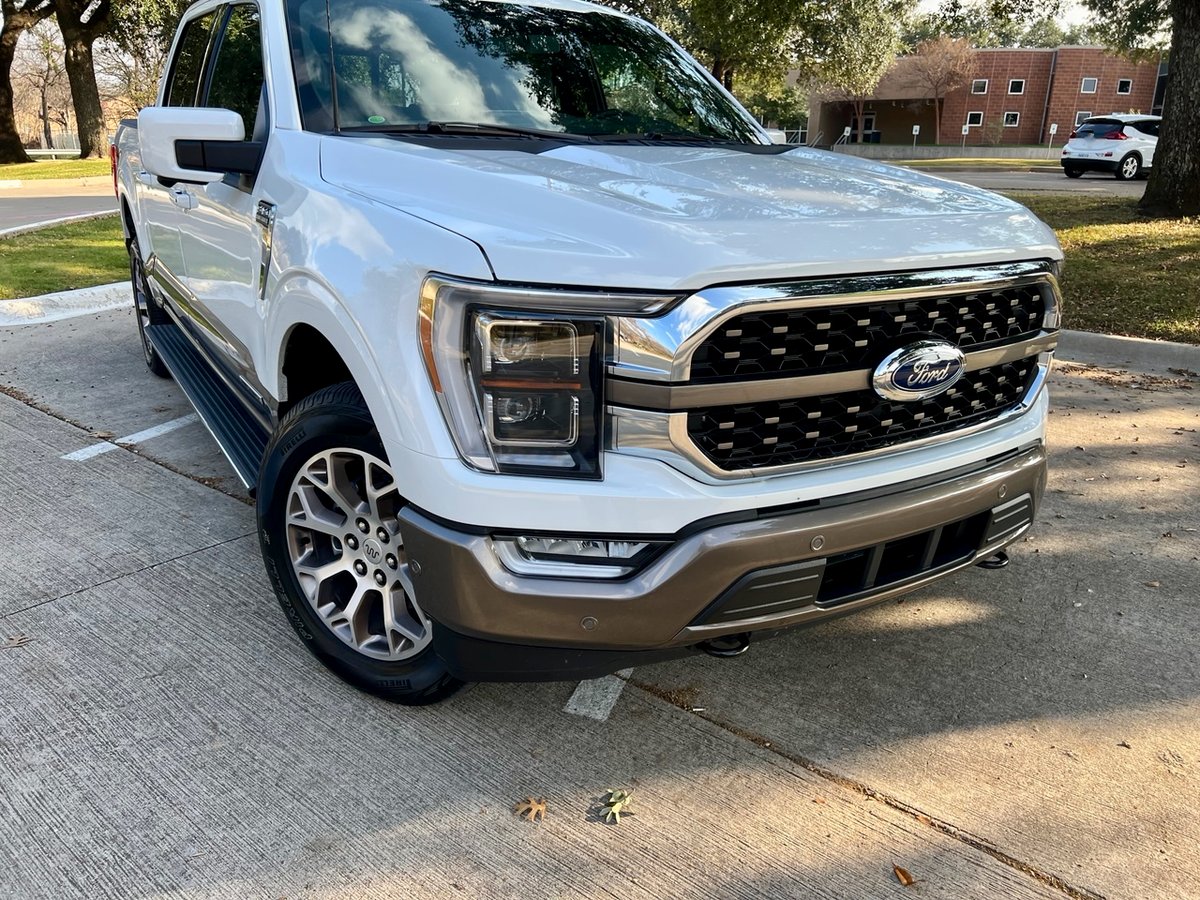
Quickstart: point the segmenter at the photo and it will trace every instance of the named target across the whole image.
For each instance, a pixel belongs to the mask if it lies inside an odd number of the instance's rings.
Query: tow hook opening
[[[712,656],[720,658],[728,658],[738,656],[746,652],[750,644],[750,633],[738,633],[714,638],[696,645],[698,649]]]
[[[990,570],[1001,569],[1009,565],[1010,559],[1008,555],[1005,551],[1001,550],[982,560],[976,563],[977,567]]]

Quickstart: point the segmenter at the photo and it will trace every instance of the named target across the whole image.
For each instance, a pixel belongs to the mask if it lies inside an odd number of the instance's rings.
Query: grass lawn
[[[0,165],[0,180],[37,180],[67,178],[78,178],[111,174],[111,164],[107,158],[98,159],[90,158],[85,160],[76,159],[60,160],[42,160],[29,163],[20,163]]]
[[[1027,206],[1055,230],[1067,256],[1063,283],[1065,327],[1076,329],[1200,344],[1200,218],[1154,219],[1138,216],[1135,199],[1093,195],[1017,193],[1009,195]]]
[[[0,240],[0,301],[120,281],[129,278],[128,260],[118,216],[61,225]]]

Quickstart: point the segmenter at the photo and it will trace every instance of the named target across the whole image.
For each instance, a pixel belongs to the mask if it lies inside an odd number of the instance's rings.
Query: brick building
[[[1097,47],[1067,46],[1051,49],[975,49],[971,78],[944,98],[940,140],[935,140],[934,102],[912,73],[907,58],[898,59],[864,109],[864,127],[872,135],[866,139],[883,143],[910,143],[913,125],[920,125],[919,144],[1036,145],[1050,142],[1050,125],[1058,125],[1054,143],[1063,143],[1076,124],[1087,116],[1121,112],[1157,113],[1161,110],[1160,64],[1151,62],[1136,63]],[[833,143],[849,125],[855,140],[858,128],[851,105],[833,98],[813,97],[807,134],[824,146]]]

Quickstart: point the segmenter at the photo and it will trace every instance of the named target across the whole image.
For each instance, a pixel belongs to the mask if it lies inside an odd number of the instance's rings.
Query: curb
[[[48,228],[58,225],[109,217],[118,215],[118,210],[105,211],[86,213],[52,219],[26,225],[12,227],[8,229],[0,230],[0,240],[7,238]]]
[[[1055,357],[1064,362],[1079,362],[1108,368],[1119,367],[1141,372],[1166,372],[1171,369],[1186,369],[1200,372],[1200,345],[1101,334],[1063,329]]]
[[[128,282],[123,281],[108,284],[52,293],[33,297],[7,300],[0,300],[0,327],[35,325],[132,306],[133,301]]]

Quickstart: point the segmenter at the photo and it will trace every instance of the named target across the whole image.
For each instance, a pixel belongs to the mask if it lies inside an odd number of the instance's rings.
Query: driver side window
[[[205,107],[229,109],[240,114],[244,123],[246,141],[254,139],[263,92],[264,81],[260,18],[257,7],[249,4],[240,4],[232,7],[222,35],[212,72]]]

